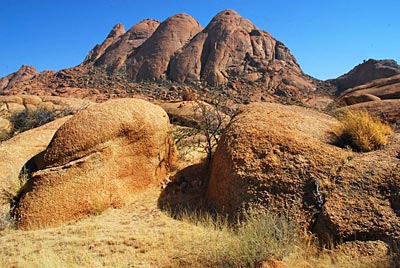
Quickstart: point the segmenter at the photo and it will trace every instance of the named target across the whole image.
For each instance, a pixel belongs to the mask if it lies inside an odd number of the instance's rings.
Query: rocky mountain
[[[217,87],[229,93],[232,99],[240,103],[270,100],[277,98],[284,98],[297,101],[304,99],[320,89],[327,92],[324,83],[304,74],[295,58],[284,44],[256,26],[233,10],[225,10],[216,15],[204,29],[193,17],[186,14],[173,15],[161,23],[150,19],[142,20],[127,31],[122,24],[115,25],[103,43],[96,45],[79,66],[55,72],[47,71],[39,74],[35,72],[26,72],[24,67],[17,72],[2,79],[0,84],[4,94],[24,94],[70,96],[100,101],[111,98],[124,96],[139,95],[158,99],[162,96],[170,96],[172,101],[180,93],[173,90],[168,94],[162,93],[171,89],[171,83],[187,83],[200,90],[204,88],[208,91]],[[143,82],[153,84],[144,86]],[[15,82],[8,82],[12,77]],[[24,72],[31,75],[23,75]]]
[[[205,29],[197,35],[186,45],[179,51],[174,56],[171,60],[169,74],[170,79],[179,82],[193,82],[202,80],[211,85],[217,85],[228,81],[229,77],[233,75],[244,75],[251,80],[262,79],[268,85],[272,83],[274,88],[278,88],[278,84],[281,83],[286,86],[296,83],[299,89],[313,88],[307,82],[299,66],[287,47],[282,43],[276,40],[268,33],[260,30],[248,20],[243,18],[236,12],[232,10],[226,10],[216,15]],[[286,78],[295,78],[286,80],[282,79],[278,82],[273,77],[279,72]]]
[[[89,53],[85,59],[84,62],[85,63],[95,62],[98,58],[104,54],[107,48],[117,40],[120,39],[118,38],[124,34],[125,34],[125,29],[123,25],[119,23],[113,27],[113,28],[103,43],[99,45],[99,44],[94,47]]]
[[[232,10],[225,10],[216,15],[204,30],[194,18],[185,14],[179,14],[172,16],[158,26],[156,22],[146,20],[134,26],[131,30],[115,39],[121,27],[115,26],[102,45],[98,45],[89,53],[83,65],[92,64],[108,68],[113,72],[126,68],[128,78],[134,81],[159,80],[165,79],[180,83],[190,83],[202,81],[213,87],[227,82],[236,76],[242,76],[251,81],[259,80],[273,93],[295,95],[305,91],[310,91],[314,89],[313,81],[303,73],[296,60],[285,45],[275,39],[268,33],[259,29],[255,25]],[[127,42],[131,36],[138,36],[138,31],[143,43],[132,44]],[[99,55],[100,50],[103,54]]]
[[[32,66],[22,65],[20,69],[16,72],[12,73],[7,76],[0,78],[0,90],[1,90],[12,87],[12,86],[21,82],[23,82],[32,78],[39,74],[37,70],[33,67]]]
[[[126,32],[123,30],[124,26],[118,23],[112,30],[106,39],[101,45],[97,45],[91,50],[82,65],[95,65],[101,67],[103,67],[112,72],[116,71],[121,68],[130,54],[152,35],[160,23],[156,20],[146,19],[136,24]]]
[[[170,17],[160,25],[149,39],[144,42],[141,46],[130,55],[126,63],[127,72],[129,78],[135,81],[157,80],[161,80],[165,78],[170,60],[173,54],[188,42],[200,31],[202,30],[202,27],[195,19],[188,15],[184,14],[178,14]]]
[[[337,86],[337,94],[339,94],[348,88],[352,88],[372,81],[376,79],[385,78],[398,74],[400,74],[400,65],[398,65],[396,61],[392,60],[378,60],[370,59],[358,65],[351,70],[347,73],[335,79],[329,80],[332,83]]]

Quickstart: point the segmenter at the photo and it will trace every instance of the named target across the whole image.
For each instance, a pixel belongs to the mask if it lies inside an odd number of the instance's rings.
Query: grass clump
[[[270,212],[264,212],[259,214],[249,213],[244,221],[239,224],[232,234],[235,238],[231,243],[225,244],[224,248],[219,249],[218,263],[220,267],[233,267],[237,268],[248,267],[255,267],[259,260],[269,258],[273,258],[278,260],[282,260],[294,252],[296,247],[300,243],[299,238],[295,224],[285,217],[275,215]]]
[[[389,135],[393,133],[391,126],[372,116],[366,111],[352,111],[348,110],[338,117],[342,124],[338,129],[337,134],[338,139],[337,142],[339,145],[344,147],[349,146],[355,150],[365,152],[378,149],[387,144]]]
[[[182,221],[198,226],[202,226],[210,231],[210,234],[217,231],[218,235],[217,238],[214,237],[208,241],[203,241],[200,243],[208,247],[201,250],[204,254],[203,259],[207,259],[207,267],[220,267],[245,268],[257,267],[257,263],[262,259],[271,258],[278,260],[283,260],[291,254],[295,252],[296,248],[300,243],[300,238],[296,225],[286,217],[278,216],[270,212],[250,213],[246,214],[244,220],[236,222],[229,221],[227,217],[221,216],[199,211],[185,211],[173,216]]]

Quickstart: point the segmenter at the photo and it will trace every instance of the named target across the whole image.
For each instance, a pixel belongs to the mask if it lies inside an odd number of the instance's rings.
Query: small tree
[[[226,101],[221,97],[217,97],[215,98],[209,98],[207,102],[196,100],[193,101],[191,110],[193,113],[193,118],[190,122],[186,122],[183,126],[175,129],[172,133],[178,149],[182,149],[185,147],[202,149],[206,154],[208,163],[210,163],[214,152],[220,137],[224,129],[230,120],[230,116],[225,112],[226,108]],[[178,119],[177,123],[180,124]]]
[[[198,130],[205,138],[205,144],[202,146],[206,153],[208,162],[209,164],[211,162],[212,156],[218,143],[220,137],[223,131],[229,120],[227,115],[222,111],[223,107],[221,104],[221,98],[212,100],[211,105],[200,101],[196,101],[196,105],[194,108],[195,113],[199,114],[199,121]]]

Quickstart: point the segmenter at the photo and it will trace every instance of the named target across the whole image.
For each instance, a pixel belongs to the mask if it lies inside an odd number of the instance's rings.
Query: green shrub
[[[25,131],[34,128],[38,127],[56,119],[57,113],[53,110],[38,109],[36,110],[26,110],[12,114],[9,119],[13,126],[12,132],[13,134]]]
[[[342,124],[337,130],[337,143],[342,146],[349,146],[355,150],[367,152],[376,149],[378,149],[387,144],[389,135],[393,133],[391,126],[370,115],[367,111],[350,111],[348,110],[338,117]]]

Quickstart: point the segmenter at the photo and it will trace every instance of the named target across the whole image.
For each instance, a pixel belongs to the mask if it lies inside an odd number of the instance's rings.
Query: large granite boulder
[[[169,134],[170,125],[168,115],[159,107],[142,100],[130,99],[119,99],[92,106],[85,110],[78,113],[64,124],[55,134],[53,139],[44,153],[39,155],[33,160],[38,171],[34,173],[22,192],[13,212],[17,221],[18,226],[23,229],[33,229],[60,225],[70,221],[76,220],[92,213],[97,213],[109,207],[117,207],[127,203],[134,194],[152,185],[160,183],[166,176],[175,156],[174,146]]]

